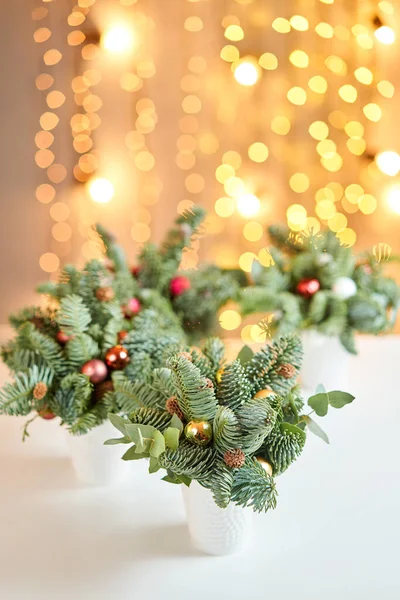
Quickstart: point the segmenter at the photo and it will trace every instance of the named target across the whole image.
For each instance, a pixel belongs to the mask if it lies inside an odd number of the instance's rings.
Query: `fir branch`
[[[221,508],[225,508],[230,504],[231,499],[233,480],[234,475],[232,469],[228,468],[222,460],[215,463],[211,486],[211,489],[215,503]]]
[[[253,387],[247,378],[245,369],[241,364],[239,360],[234,360],[236,361],[227,364],[222,372],[221,381],[217,389],[217,397],[220,403],[229,407],[235,411],[252,397]]]
[[[167,360],[167,367],[171,369],[177,391],[177,397],[179,405],[185,417],[188,421],[195,420],[204,420],[211,421],[214,419],[217,409],[217,402],[215,398],[214,391],[204,385],[204,379],[201,375],[199,369],[183,357],[176,355]]]
[[[261,465],[255,459],[247,458],[244,466],[234,472],[232,490],[231,501],[242,507],[251,506],[255,512],[265,512],[276,507],[276,502],[277,494],[274,481],[270,475],[266,473]]]
[[[61,299],[60,308],[57,315],[57,321],[63,331],[68,335],[78,335],[86,332],[91,321],[91,315],[82,298],[77,295],[72,295]]]
[[[212,481],[213,471],[216,455],[212,448],[196,446],[185,440],[179,444],[178,450],[172,450],[168,448],[159,458],[160,466],[171,471],[176,475],[182,475],[201,482],[207,482]]]
[[[218,452],[223,455],[228,450],[241,447],[241,433],[238,420],[233,411],[229,408],[224,406],[220,406],[217,411],[213,423],[213,442]]]
[[[35,364],[26,372],[17,374],[12,383],[6,383],[0,391],[0,414],[15,415],[27,415],[33,409],[33,390],[37,383],[41,382],[50,387],[53,380],[54,374],[52,370],[48,368],[38,368]]]

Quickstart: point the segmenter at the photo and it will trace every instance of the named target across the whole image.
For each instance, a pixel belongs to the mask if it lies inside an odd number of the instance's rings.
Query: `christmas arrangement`
[[[241,307],[244,314],[259,312],[269,312],[268,326],[279,336],[302,329],[313,329],[324,335],[338,337],[344,348],[350,353],[357,354],[354,336],[355,332],[377,334],[389,331],[395,323],[399,302],[399,288],[394,280],[383,275],[383,262],[376,259],[371,252],[356,257],[349,247],[344,246],[333,232],[327,231],[309,235],[291,234],[286,227],[273,226],[269,228],[271,244],[268,248],[272,258],[272,265],[266,268],[255,262],[252,274],[252,286],[245,288],[241,294]]]
[[[163,362],[163,349],[184,341],[184,333],[170,303],[155,290],[141,289],[128,269],[122,266],[112,275],[103,263],[92,260],[81,271],[72,266],[66,266],[58,283],[49,282],[39,286],[38,291],[48,297],[47,308],[29,307],[10,317],[10,321],[16,332],[16,337],[1,348],[1,356],[14,375],[14,382],[6,384],[0,392],[0,414],[17,415],[32,415],[27,424],[37,417],[49,420],[58,416],[72,434],[84,434],[107,420],[107,414],[111,411],[124,412],[132,409],[125,397],[120,404],[110,403],[108,392],[113,389],[113,375],[125,372],[134,377],[136,370],[136,356],[144,357],[154,368]],[[25,426],[24,437],[28,434]]]
[[[320,416],[326,415],[329,407],[340,408],[354,400],[352,395],[338,391],[327,393],[322,387],[308,401],[308,412],[295,382],[302,362],[301,342],[297,337],[287,336],[275,341],[255,354],[246,346],[232,363],[224,360],[224,346],[218,338],[208,339],[202,349],[183,349],[169,356],[163,368],[151,369],[152,365],[143,357],[143,376],[141,380],[130,381],[130,373],[117,374],[119,388],[109,393],[109,399],[117,405],[122,404],[126,393],[135,400],[136,405],[127,419],[110,413],[110,420],[123,437],[108,440],[105,444],[128,444],[129,448],[123,456],[124,460],[149,459],[149,473],[162,469],[166,471],[164,480],[171,483],[189,485],[194,480],[210,490],[218,507],[225,508],[231,503],[242,507],[251,506],[257,513],[275,507],[277,494],[274,478],[287,470],[303,451],[307,429],[328,440],[325,434],[311,416],[313,412]]]
[[[230,299],[237,295],[238,285],[231,273],[214,265],[204,265],[198,269],[185,272],[179,270],[184,250],[190,246],[191,240],[200,235],[200,228],[206,213],[199,207],[195,207],[190,211],[186,212],[176,220],[175,224],[168,232],[163,243],[159,247],[151,243],[145,244],[140,252],[136,265],[131,268],[131,274],[140,289],[153,289],[171,302],[173,309],[178,316],[187,334],[192,337],[204,337],[214,331],[217,325],[216,319],[218,310]],[[123,251],[113,236],[102,227],[98,225],[97,230],[103,240],[109,261],[109,268],[116,274],[127,271],[128,264]]]

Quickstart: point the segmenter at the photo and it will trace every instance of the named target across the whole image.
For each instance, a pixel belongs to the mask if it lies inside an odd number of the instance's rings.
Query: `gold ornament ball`
[[[268,389],[264,389],[259,391],[255,394],[254,399],[263,399],[269,397],[269,396],[274,394],[274,392],[272,390]]]
[[[215,377],[218,384],[220,384],[222,380],[222,376],[224,372],[224,370],[225,369],[221,368],[217,370],[216,377]]]
[[[212,426],[209,422],[205,421],[190,421],[186,426],[184,431],[187,439],[191,442],[198,445],[203,446],[207,445],[211,442],[213,433],[212,432]]]
[[[261,457],[257,457],[257,461],[258,461],[265,471],[265,472],[271,476],[273,475],[273,468],[271,464],[263,458]]]

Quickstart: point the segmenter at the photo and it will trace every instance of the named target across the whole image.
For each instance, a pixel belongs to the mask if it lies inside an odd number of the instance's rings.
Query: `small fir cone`
[[[94,399],[96,403],[101,402],[104,396],[107,392],[111,392],[114,391],[113,381],[108,380],[100,383],[95,386],[94,391]]]
[[[182,421],[184,420],[184,415],[181,409],[177,400],[176,396],[173,396],[166,400],[166,409],[168,413],[172,415],[176,414],[178,418]]]
[[[178,356],[186,359],[191,362],[192,362],[192,357],[190,353],[185,351],[178,353]]]
[[[288,363],[282,363],[282,364],[277,372],[277,374],[287,379],[289,379],[293,377],[296,373],[296,369],[295,368],[292,364]]]
[[[43,318],[36,316],[35,316],[31,318],[30,321],[35,327],[35,328],[39,330],[43,329],[45,323]]]
[[[206,378],[205,377],[205,381],[206,387],[210,389],[214,389],[214,385],[212,381],[210,380],[212,379]]]
[[[224,457],[224,461],[227,466],[233,469],[239,469],[244,466],[245,460],[245,456],[244,452],[240,449],[233,449],[225,452]]]
[[[36,400],[42,400],[46,395],[48,390],[48,386],[43,382],[38,382],[35,386],[33,390],[33,398]]]
[[[114,295],[114,290],[110,287],[101,287],[96,290],[96,297],[99,301],[103,302],[107,302],[113,300],[115,293]]]

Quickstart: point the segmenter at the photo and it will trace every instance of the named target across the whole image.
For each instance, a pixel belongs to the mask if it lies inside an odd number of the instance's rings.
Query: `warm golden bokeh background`
[[[387,244],[393,254],[400,254],[399,226],[400,214],[400,164],[397,114],[400,10],[399,1],[355,0],[76,0],[12,0],[3,16],[2,54],[4,66],[1,123],[5,142],[1,173],[3,189],[3,229],[1,322],[18,306],[34,301],[33,288],[38,280],[55,275],[64,261],[81,261],[98,255],[99,249],[91,229],[98,220],[116,232],[133,258],[140,244],[150,239],[159,240],[177,213],[198,202],[210,210],[200,250],[198,241],[185,255],[184,267],[196,267],[199,258],[249,270],[253,258],[265,259],[265,225],[287,220],[294,231],[327,225],[345,241],[359,249]]]

